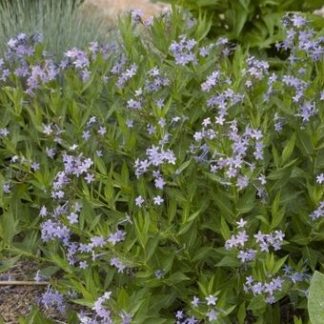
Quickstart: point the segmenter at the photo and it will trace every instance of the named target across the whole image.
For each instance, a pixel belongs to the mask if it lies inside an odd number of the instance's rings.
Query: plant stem
[[[49,282],[41,281],[40,282],[34,281],[18,281],[14,280],[2,281],[0,279],[0,286],[14,286],[12,285],[19,286],[46,286],[50,284]]]

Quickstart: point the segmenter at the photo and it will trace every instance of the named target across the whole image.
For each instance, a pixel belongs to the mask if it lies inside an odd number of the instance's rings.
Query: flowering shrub
[[[56,61],[43,51],[41,38],[22,34],[9,40],[6,56],[0,61],[0,103],[2,118],[0,122],[1,196],[0,236],[3,254],[37,255],[44,264],[36,278],[52,280],[54,287],[45,292],[40,305],[56,308],[58,312],[77,312],[70,323],[243,323],[257,321],[288,322],[294,314],[296,320],[307,320],[306,297],[311,275],[323,263],[322,244],[324,145],[323,39],[304,18],[295,14],[284,17],[283,22],[287,34],[284,42],[277,44],[277,51],[288,60],[268,60],[236,47],[223,37],[212,43],[205,43],[206,21],[200,20],[189,29],[178,11],[163,17],[145,21],[136,14],[121,22],[119,43],[104,45],[93,43],[86,49],[73,48],[65,52],[62,61]],[[71,304],[82,305],[82,311],[71,311]]]

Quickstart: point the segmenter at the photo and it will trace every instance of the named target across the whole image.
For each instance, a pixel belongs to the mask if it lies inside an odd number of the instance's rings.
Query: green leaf
[[[236,268],[240,266],[241,265],[240,262],[237,257],[231,256],[225,256],[221,261],[216,264],[217,267],[225,267]]]
[[[170,275],[170,277],[166,279],[166,282],[172,284],[176,284],[182,281],[186,281],[191,279],[190,278],[181,272],[179,271]]]
[[[266,304],[263,296],[262,295],[258,295],[258,296],[253,297],[250,303],[249,304],[247,309],[253,311],[253,313],[258,314],[263,313],[266,307]]]
[[[129,304],[129,296],[124,288],[121,288],[118,294],[117,300],[118,306],[119,307],[122,309],[126,309]]]
[[[89,301],[86,299],[76,299],[72,300],[73,302],[73,303],[84,306],[91,308],[92,308],[94,303]]]
[[[308,299],[308,310],[310,319],[312,324],[315,324],[324,323],[324,274],[321,273],[317,271],[316,270],[311,280],[310,285]]]
[[[303,324],[303,323],[302,319],[296,316],[294,316],[293,319],[294,323],[293,321],[293,324]]]
[[[272,218],[271,225],[271,230],[275,229],[278,225],[279,226],[283,219],[285,215],[285,209],[283,208],[280,209],[281,196],[281,192],[279,191],[278,191],[272,204],[271,209]]]
[[[150,216],[146,213],[140,213],[139,211],[138,215],[133,218],[135,229],[136,235],[144,251],[146,250],[146,247],[148,239],[148,234],[150,223]]]
[[[214,194],[213,199],[220,210],[222,214],[226,219],[226,220],[230,222],[234,220],[234,216],[232,204],[230,200],[225,193],[224,193],[220,190],[219,190]]]
[[[190,165],[191,161],[192,160],[189,160],[185,162],[180,166],[179,167],[176,171],[176,175],[179,175]]]
[[[60,270],[60,268],[56,266],[48,266],[48,267],[41,269],[40,274],[46,277],[50,277],[52,276]]]
[[[3,213],[0,217],[0,236],[6,244],[10,245],[12,242],[13,238],[18,232],[18,221],[14,219],[12,213],[5,212],[7,213]]]
[[[172,223],[175,216],[176,216],[177,208],[177,201],[174,199],[169,199],[168,202],[168,206],[167,211],[168,221],[170,225]]]
[[[246,314],[246,310],[245,303],[246,302],[242,303],[239,307],[237,316],[239,324],[244,324],[245,322]]]
[[[284,164],[290,157],[293,152],[295,146],[296,138],[296,133],[293,133],[291,137],[289,139],[282,153],[281,160],[281,165],[285,165]]]
[[[62,258],[58,255],[53,253],[51,253],[50,258],[50,260],[54,262],[58,267],[62,269],[68,273],[72,274],[73,273],[72,268],[70,265],[66,260]]]
[[[256,201],[255,197],[256,193],[254,188],[250,188],[252,189],[247,190],[240,199],[238,203],[237,204],[237,210],[239,214],[244,214],[249,212],[255,207],[256,203]]]
[[[231,234],[230,228],[229,227],[224,217],[222,215],[221,217],[221,222],[220,231],[224,239],[224,240],[228,240],[230,238]]]
[[[95,157],[95,163],[97,167],[101,174],[106,175],[107,175],[107,170],[105,165],[102,159],[96,156]]]
[[[305,131],[302,131],[298,133],[298,145],[300,149],[305,156],[311,156],[313,152],[313,146],[311,140],[309,136]]]
[[[19,256],[8,259],[2,260],[0,262],[0,273],[8,271],[10,269],[16,264],[20,257]]]
[[[271,271],[274,276],[282,267],[286,261],[288,257],[288,255],[284,257],[275,262],[274,266],[273,266]]]
[[[233,34],[235,38],[239,38],[241,32],[244,26],[247,21],[248,17],[248,13],[243,6],[235,8],[236,9],[232,11],[232,18],[234,23],[233,28]]]
[[[215,257],[215,250],[211,247],[202,247],[196,252],[195,253],[193,260],[195,262],[206,259],[210,259],[214,257]]]
[[[149,239],[148,244],[147,252],[146,257],[146,262],[150,261],[149,260],[154,254],[155,253],[160,241],[160,239],[159,235],[157,235],[152,238]]]
[[[206,209],[207,209],[209,204],[208,205],[208,201],[204,200],[205,201],[201,202],[201,208],[195,212],[190,215],[187,219],[187,222],[192,222],[197,219],[199,215],[203,214]]]

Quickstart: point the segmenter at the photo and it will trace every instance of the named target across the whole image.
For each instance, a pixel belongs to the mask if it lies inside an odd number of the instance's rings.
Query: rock
[[[314,14],[320,15],[320,16],[324,17],[324,7],[323,7],[320,9],[315,11]]]

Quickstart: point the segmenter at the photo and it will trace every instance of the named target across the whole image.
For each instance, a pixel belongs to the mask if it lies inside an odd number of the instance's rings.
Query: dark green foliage
[[[282,37],[280,22],[281,17],[287,12],[296,11],[311,12],[323,6],[323,0],[162,0],[162,1],[188,9],[193,13],[194,17],[205,15],[212,20],[212,27],[209,34],[210,37],[216,37],[222,35],[227,35],[231,40],[239,42],[243,46],[266,48],[283,38]]]

